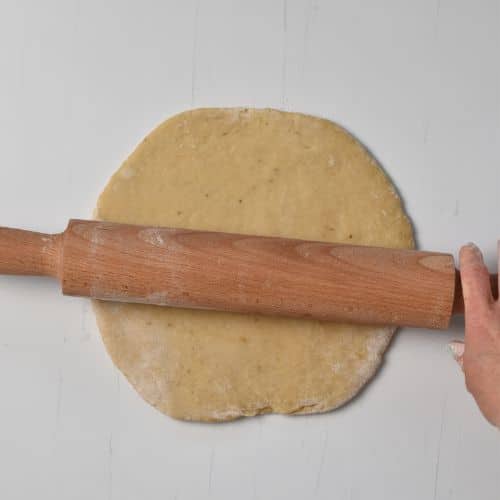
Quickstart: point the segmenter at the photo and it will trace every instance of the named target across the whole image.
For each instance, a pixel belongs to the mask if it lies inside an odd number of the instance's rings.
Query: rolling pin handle
[[[59,271],[60,252],[62,236],[61,234],[47,234],[11,228],[0,227],[0,274],[45,276],[58,277]]]

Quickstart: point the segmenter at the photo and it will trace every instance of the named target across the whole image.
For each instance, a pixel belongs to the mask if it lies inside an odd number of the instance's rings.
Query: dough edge
[[[341,407],[355,399],[382,367],[385,352],[390,344],[397,329],[396,327],[373,327],[379,332],[370,342],[369,348],[370,356],[362,373],[356,375],[356,381],[351,392],[344,399],[333,402],[327,395],[316,402],[300,404],[292,410],[287,410],[278,406],[273,406],[254,404],[247,407],[229,408],[220,411],[214,412],[209,416],[203,414],[190,416],[173,413],[167,410],[166,406],[153,398],[148,397],[142,392],[137,389],[134,374],[124,366],[119,366],[115,361],[106,335],[101,335],[106,349],[116,367],[120,370],[141,398],[160,411],[176,419],[206,422],[225,422],[249,416],[255,416],[270,413],[292,415],[304,415],[328,412]],[[375,163],[387,180],[390,188],[400,204],[403,218],[411,226],[411,222],[405,210],[401,198],[397,192],[395,186],[384,169],[365,146],[349,131],[337,123],[325,118],[298,112],[291,112],[270,108],[229,107],[225,108],[206,107],[193,109],[175,114],[158,124],[136,147],[121,166],[110,177],[99,197],[93,215],[95,219],[100,219],[99,212],[99,203],[105,191],[121,173],[129,159],[133,157],[146,140],[160,131],[166,122],[180,119],[186,115],[191,115],[200,112],[227,112],[237,115],[247,112],[249,116],[255,113],[269,112],[274,113],[284,113],[296,117],[313,118],[341,131],[350,137]],[[100,332],[109,329],[112,322],[109,315],[102,314],[99,300],[92,300],[92,305]],[[411,238],[405,242],[404,248],[414,248],[415,244],[412,230]]]

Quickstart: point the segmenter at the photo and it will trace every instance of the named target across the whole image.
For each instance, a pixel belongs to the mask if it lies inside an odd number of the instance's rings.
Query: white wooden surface
[[[110,1],[2,0],[0,4],[0,224],[50,231],[61,231],[69,217],[89,217],[99,190],[138,141],[158,122],[179,111],[195,106],[270,106],[322,115],[349,127],[376,154],[400,189],[416,227],[422,248],[453,251],[471,239],[483,246],[491,265],[500,228],[500,2],[496,0],[283,0]],[[403,330],[392,345],[381,374],[355,402],[332,414],[300,418],[269,416],[222,425],[189,424],[168,419],[144,403],[112,365],[103,348],[88,301],[61,297],[55,284],[41,280],[0,277],[0,499],[308,499],[500,499],[500,434],[485,423],[463,386],[462,376],[445,348],[450,339],[462,336],[459,323],[449,333]]]

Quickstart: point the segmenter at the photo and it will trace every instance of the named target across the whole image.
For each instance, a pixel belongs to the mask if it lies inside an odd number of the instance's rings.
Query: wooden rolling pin
[[[463,312],[459,275],[452,254],[381,248],[190,230],[137,226],[94,221],[71,220],[63,233],[51,235],[0,227],[0,273],[49,276],[60,279],[63,294],[110,300],[191,308],[312,318],[357,323],[424,327],[438,329],[447,329],[452,314]],[[497,283],[496,277],[492,277],[492,285]]]

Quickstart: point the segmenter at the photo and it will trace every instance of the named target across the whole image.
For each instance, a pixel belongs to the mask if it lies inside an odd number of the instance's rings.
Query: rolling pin
[[[452,255],[433,252],[381,248],[280,238],[131,225],[96,221],[71,220],[63,233],[50,235],[16,229],[0,228],[0,274],[49,276],[60,279],[63,294],[107,300],[177,307],[310,318],[353,323],[421,327],[446,330],[453,314],[464,313],[459,274]],[[496,276],[491,276],[492,288],[498,293]]]

